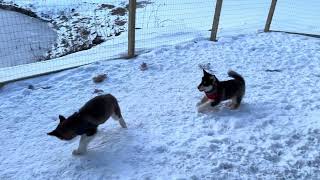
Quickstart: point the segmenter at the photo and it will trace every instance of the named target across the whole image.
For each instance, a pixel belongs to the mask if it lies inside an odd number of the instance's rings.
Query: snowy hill
[[[125,60],[102,62],[55,74],[9,84],[0,89],[0,123],[1,141],[0,160],[0,179],[169,179],[318,179],[320,175],[320,127],[319,120],[320,96],[318,92],[320,87],[320,44],[318,39],[279,33],[262,33],[222,38],[215,43],[202,39],[196,39],[187,43],[159,48],[129,61]],[[69,115],[94,96],[94,89],[100,89],[107,93],[111,93],[119,99],[128,128],[123,131],[116,122],[110,120],[101,127],[96,139],[89,146],[89,154],[80,157],[70,155],[78,142],[63,142],[45,135],[57,125],[58,114]],[[227,79],[227,70],[232,69],[243,75],[246,80],[247,89],[243,104],[239,110],[231,111],[222,104],[218,111],[205,114],[197,114],[195,105],[203,94],[197,91],[197,86],[202,76],[199,64],[208,66],[221,81]],[[100,84],[93,84],[92,77],[101,73],[108,73],[108,79]],[[145,61],[149,67],[145,72],[138,68]]]

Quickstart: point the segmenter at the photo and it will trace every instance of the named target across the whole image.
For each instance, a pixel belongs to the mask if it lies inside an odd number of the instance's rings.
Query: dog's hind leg
[[[242,98],[244,96],[241,95],[239,96],[233,97],[231,102],[230,107],[231,109],[235,109],[239,108],[240,104],[241,104]]]
[[[117,121],[119,121],[120,126],[123,128],[127,128],[127,126],[123,118],[121,117],[123,116],[120,116],[115,113],[113,115],[112,113],[112,118]]]
[[[119,121],[121,127],[123,128],[127,128],[127,126],[122,116],[121,112],[120,107],[117,101],[116,101],[114,105],[114,111],[112,115],[111,115],[114,120]]]

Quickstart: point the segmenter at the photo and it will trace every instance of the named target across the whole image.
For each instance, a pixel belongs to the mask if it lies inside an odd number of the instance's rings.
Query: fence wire
[[[215,6],[215,1],[209,0],[177,0],[173,1],[169,0],[159,0],[154,2],[145,8],[137,11],[136,47],[142,49],[150,48],[163,45],[168,45],[190,40],[199,37],[210,37],[210,30],[212,25]]]
[[[101,60],[117,57],[126,51],[127,41],[127,21],[128,15],[127,6],[128,2],[124,0],[116,0],[98,1],[92,0],[66,1],[57,1],[53,0],[39,1],[17,0],[13,2],[4,0],[0,4],[0,81],[7,81],[33,75],[45,73],[78,66]]]
[[[245,0],[238,1],[234,0],[224,0],[223,2],[219,26],[218,37],[224,36],[244,34],[251,33],[255,33],[264,29],[265,24],[271,2],[271,0],[263,0],[259,1]]]
[[[42,1],[16,0],[0,0],[0,82],[59,70],[78,66],[101,60],[110,59],[126,55],[128,39],[128,0],[83,0],[73,1],[69,0],[63,1],[50,0]],[[216,3],[216,0],[137,0],[136,25],[136,51],[145,50],[164,45],[169,45],[204,37],[209,39],[211,32]],[[270,6],[272,0],[262,0],[258,1],[248,0],[223,0],[218,31],[218,38],[225,36],[232,36],[241,34],[254,33],[265,28],[264,27]],[[278,0],[270,30],[290,31],[320,35],[319,19],[320,15],[320,1],[316,0],[301,1],[287,0]]]
[[[275,11],[271,27],[272,30],[286,31],[289,32],[302,33],[309,34],[320,35],[320,0],[308,0],[304,1],[288,0],[278,0]]]

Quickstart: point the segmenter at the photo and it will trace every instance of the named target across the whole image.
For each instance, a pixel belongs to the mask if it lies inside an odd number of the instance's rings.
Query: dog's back
[[[90,121],[94,121],[94,124],[101,124],[105,122],[109,117],[114,115],[118,117],[118,118],[122,118],[122,117],[119,105],[117,100],[113,95],[109,94],[104,94],[106,95],[101,95],[97,96],[86,103],[79,111],[80,114],[84,116],[90,117]]]

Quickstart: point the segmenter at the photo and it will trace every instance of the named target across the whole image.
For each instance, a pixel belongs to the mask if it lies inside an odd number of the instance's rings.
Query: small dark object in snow
[[[107,78],[107,74],[102,74],[98,75],[94,77],[93,76],[93,81],[96,83],[101,83],[102,82]]]
[[[143,71],[147,70],[148,68],[147,64],[144,62],[140,65],[140,70]]]
[[[0,88],[4,87],[4,84],[2,83],[0,83]]]
[[[28,85],[28,89],[33,90],[35,90],[35,87],[32,85]]]
[[[126,14],[128,10],[124,8],[120,7],[118,7],[111,10],[111,15],[115,15],[122,16],[126,15]]]
[[[97,45],[102,43],[106,40],[103,40],[102,36],[98,35],[93,39],[92,43],[95,45]]]
[[[100,9],[111,9],[116,7],[114,5],[106,4],[101,4],[100,7]]]
[[[267,69],[264,71],[269,72],[282,72],[282,70],[278,69]]]
[[[95,94],[103,93],[104,91],[100,89],[95,89],[94,91],[94,95]]]
[[[40,88],[44,89],[50,89],[52,87],[50,86],[45,86]]]

